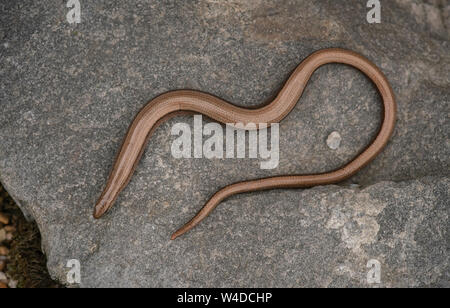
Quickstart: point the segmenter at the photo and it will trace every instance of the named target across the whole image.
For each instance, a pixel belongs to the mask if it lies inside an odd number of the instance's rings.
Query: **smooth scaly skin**
[[[131,125],[121,148],[104,190],[95,207],[94,217],[99,218],[112,206],[118,195],[128,183],[138,163],[149,137],[159,124],[171,117],[181,113],[200,113],[222,123],[276,123],[283,119],[296,105],[310,77],[317,68],[328,63],[343,63],[354,67],[360,70],[372,80],[381,94],[384,108],[384,119],[378,134],[374,141],[360,154],[345,166],[334,171],[319,174],[305,175],[293,175],[279,176],[236,183],[225,187],[214,194],[206,204],[193,219],[172,235],[171,239],[175,239],[191,229],[204,219],[222,200],[239,193],[278,188],[297,188],[336,183],[348,178],[374,159],[387,143],[393,131],[395,123],[396,106],[393,92],[385,76],[375,65],[365,58],[353,52],[341,49],[326,49],[315,52],[307,58],[297,67],[275,99],[267,105],[256,109],[247,109],[235,106],[219,98],[202,92],[185,90],[168,92],[157,97],[148,103],[138,114]]]

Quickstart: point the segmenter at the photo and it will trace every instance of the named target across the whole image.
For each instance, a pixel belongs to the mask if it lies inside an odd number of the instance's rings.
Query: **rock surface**
[[[448,108],[450,99],[449,8],[445,1],[396,0],[382,3],[382,23],[369,25],[366,20],[367,9],[364,2],[318,1],[110,1],[81,2],[81,24],[68,24],[66,2],[52,0],[44,2],[2,2],[0,18],[0,179],[30,219],[35,219],[41,230],[50,273],[64,283],[69,259],[81,260],[83,286],[366,286],[367,260],[376,259],[382,263],[382,286],[448,286],[449,268],[448,172],[450,155]],[[178,117],[161,126],[153,135],[134,176],[111,211],[100,221],[92,220],[92,208],[101,191],[123,137],[133,117],[148,100],[168,90],[187,88],[211,93],[243,107],[255,106],[271,99],[298,63],[313,51],[328,47],[341,47],[359,52],[377,64],[389,79],[396,94],[399,112],[395,134],[386,149],[370,164],[349,181],[368,188],[333,186],[305,190],[277,191],[236,196],[222,204],[204,223],[181,239],[169,242],[170,234],[192,216],[219,187],[241,180],[281,174],[322,172],[340,167],[373,140],[379,126],[381,107],[376,89],[359,71],[340,65],[328,65],[316,70],[295,110],[280,125],[280,165],[274,170],[261,170],[256,159],[174,159],[171,154],[171,127],[177,122],[192,123],[192,117]],[[331,150],[326,143],[327,136],[335,130],[343,137],[339,149]]]

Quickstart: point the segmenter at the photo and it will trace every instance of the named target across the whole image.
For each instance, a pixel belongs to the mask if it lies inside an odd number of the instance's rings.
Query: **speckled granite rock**
[[[64,283],[67,259],[79,258],[82,265],[82,286],[365,286],[366,259],[377,258],[383,266],[382,286],[441,286],[449,282],[448,203],[448,175],[450,155],[448,109],[450,99],[449,8],[445,1],[382,1],[382,24],[367,24],[365,1],[344,4],[339,1],[98,1],[81,4],[82,22],[76,26],[66,23],[66,1],[0,2],[0,179],[30,219],[35,219],[41,229],[50,272]],[[294,67],[311,52],[324,47],[341,47],[360,52],[378,65],[391,82],[398,99],[398,123],[395,134],[383,153],[349,182],[370,186],[362,191],[336,186],[290,191],[278,191],[237,196],[222,204],[206,222],[180,240],[169,242],[170,233],[193,215],[216,189],[239,180],[279,174],[321,172],[337,168],[359,152],[375,136],[380,120],[380,100],[373,85],[355,69],[339,65],[328,65],[317,70],[296,109],[280,124],[280,163],[276,170],[260,170],[258,160],[175,159],[170,154],[170,129],[176,121],[193,122],[191,117],[176,118],[161,126],[154,135],[132,181],[119,198],[115,208],[103,219],[95,222],[91,216],[93,204],[100,193],[124,133],[137,111],[151,98],[171,89],[190,88],[209,92],[242,106],[254,106],[273,98]],[[325,141],[333,130],[343,137],[339,149],[331,150]],[[433,178],[414,182],[425,175]],[[379,181],[406,181],[398,184]]]

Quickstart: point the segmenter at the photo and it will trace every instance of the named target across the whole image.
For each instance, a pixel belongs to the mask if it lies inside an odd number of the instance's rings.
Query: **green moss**
[[[57,288],[62,286],[51,279],[46,266],[46,258],[41,249],[41,240],[39,231],[37,225],[34,223],[27,222],[19,208],[0,184],[0,212],[8,215],[11,219],[10,224],[16,228],[13,239],[9,244],[10,254],[10,258],[7,263],[6,273],[15,280],[18,281],[18,288]]]

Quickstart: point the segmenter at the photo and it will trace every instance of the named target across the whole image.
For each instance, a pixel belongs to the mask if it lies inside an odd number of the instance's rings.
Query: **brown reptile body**
[[[140,159],[148,139],[159,124],[171,117],[183,112],[203,114],[221,123],[241,123],[245,124],[254,123],[276,123],[283,119],[296,105],[310,77],[317,68],[328,63],[340,63],[352,66],[360,70],[371,79],[376,86],[382,98],[384,110],[383,121],[377,136],[371,144],[355,158],[344,166],[334,171],[319,174],[303,175],[286,175],[246,181],[233,184],[225,187],[214,194],[194,218],[172,235],[171,239],[178,237],[191,229],[201,221],[224,199],[239,193],[279,188],[298,188],[337,183],[351,176],[374,159],[387,143],[393,131],[395,123],[396,107],[394,95],[389,83],[383,73],[371,62],[358,54],[346,50],[333,48],[317,51],[304,60],[294,71],[274,100],[265,106],[255,109],[249,109],[238,107],[212,95],[197,91],[183,90],[173,91],[160,95],[148,103],[138,114],[130,126],[114,165],[104,190],[95,206],[94,217],[99,218],[112,206],[119,194],[128,183]]]

